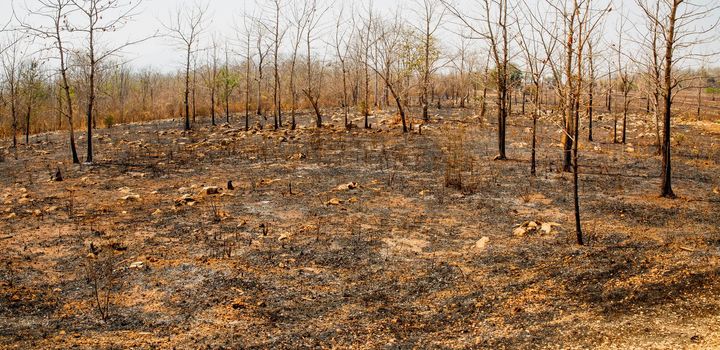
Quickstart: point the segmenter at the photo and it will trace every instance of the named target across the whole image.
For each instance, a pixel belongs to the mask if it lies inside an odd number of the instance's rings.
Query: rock
[[[553,228],[561,226],[560,224],[553,222],[545,222],[545,223],[538,221],[529,221],[521,224],[516,227],[513,231],[513,236],[522,236],[536,234],[541,234],[548,235],[553,232]]]
[[[551,234],[553,229],[553,227],[557,227],[561,226],[560,224],[552,222],[545,222],[547,223],[542,223],[541,227],[541,231],[545,234]]]
[[[486,249],[487,245],[488,244],[490,240],[489,237],[485,236],[486,237],[483,237],[475,243],[475,247],[476,249],[481,251]]]
[[[208,186],[203,188],[202,192],[207,195],[217,195],[221,193],[222,189],[216,186]]]
[[[9,214],[4,218],[8,219],[12,219],[18,216],[14,213],[11,213]]]
[[[353,190],[357,188],[358,186],[359,185],[355,182],[350,182],[350,183],[338,185],[336,188],[336,190],[340,191],[349,190]]]
[[[286,240],[291,237],[291,234],[289,233],[283,233],[279,236],[278,241],[281,241]]]
[[[326,206],[331,205],[335,206],[339,205],[343,203],[340,199],[336,198],[333,198],[326,202],[325,203]]]
[[[303,153],[297,153],[293,155],[288,159],[291,160],[302,160],[307,158],[305,154]]]
[[[120,198],[124,201],[132,202],[133,201],[139,201],[141,197],[139,196],[141,195],[134,194],[130,194],[122,197]]]
[[[233,185],[232,181],[228,181],[227,184],[227,189],[231,191],[235,189]]]
[[[180,198],[175,200],[176,205],[187,205],[191,206],[195,204],[196,200],[189,194],[185,194]]]
[[[513,235],[516,236],[524,236],[527,232],[527,230],[523,227],[518,227],[513,230]]]
[[[145,267],[145,266],[144,262],[138,261],[130,264],[129,268],[132,269],[141,269]]]
[[[162,214],[162,210],[158,209],[157,209],[150,215],[155,216],[163,215]]]

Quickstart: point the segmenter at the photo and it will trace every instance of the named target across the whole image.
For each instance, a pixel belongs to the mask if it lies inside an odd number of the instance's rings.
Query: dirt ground
[[[496,148],[495,127],[469,110],[433,110],[433,121],[405,136],[392,116],[375,116],[373,130],[345,130],[338,112],[322,131],[310,127],[311,119],[297,131],[241,130],[239,117],[229,125],[210,127],[203,118],[192,132],[181,132],[179,120],[125,125],[97,131],[95,165],[70,165],[65,133],[40,134],[18,150],[17,158],[6,148],[0,171],[0,349],[172,349],[293,349],[300,348],[419,349],[431,348],[546,349],[720,349],[720,122],[676,120],[673,165],[676,200],[658,198],[660,159],[655,155],[653,126],[649,118],[633,115],[630,119],[627,145],[612,143],[610,117],[596,121],[595,142],[581,142],[581,204],[584,229],[591,243],[582,247],[575,244],[570,175],[561,173],[558,120],[540,119],[537,177],[529,176],[530,119],[517,116],[510,118],[507,161],[492,161]],[[50,180],[58,168],[64,181]]]

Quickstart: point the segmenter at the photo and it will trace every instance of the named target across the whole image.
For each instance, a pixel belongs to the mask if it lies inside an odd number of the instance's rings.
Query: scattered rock
[[[337,206],[343,203],[344,202],[337,198],[333,198],[326,202],[325,201],[325,205],[328,206],[330,205]]]
[[[150,215],[154,216],[158,216],[162,214],[162,210],[158,209],[157,209]]]
[[[355,182],[349,182],[351,183],[343,184],[342,184],[336,187],[336,190],[340,191],[351,190],[358,188],[358,184]]]
[[[186,205],[193,206],[196,202],[196,200],[189,194],[185,194],[180,198],[175,200],[176,205]]]
[[[132,202],[133,201],[139,201],[141,197],[140,195],[134,194],[130,194],[122,197],[120,198],[124,201]]]
[[[288,240],[286,239],[290,238],[291,234],[289,233],[283,233],[279,236],[278,241]]]
[[[483,237],[475,243],[475,248],[480,251],[481,251],[485,250],[490,240],[489,237],[485,236],[486,237]]]
[[[202,192],[207,195],[217,195],[221,193],[222,189],[216,186],[208,186],[203,188]]]
[[[130,264],[129,268],[132,269],[141,269],[145,267],[145,266],[144,262],[138,261]]]
[[[513,236],[519,236],[534,235],[538,234],[543,235],[548,235],[552,233],[554,227],[560,227],[561,225],[557,223],[553,222],[527,221],[521,224],[516,227],[513,231]]]
[[[9,214],[4,218],[7,219],[12,219],[18,216],[14,213],[11,213]]]
[[[291,160],[302,160],[307,158],[307,156],[303,153],[297,153],[293,155],[288,159]]]

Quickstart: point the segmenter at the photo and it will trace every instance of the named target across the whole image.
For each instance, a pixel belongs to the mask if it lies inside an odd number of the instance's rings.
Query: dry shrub
[[[467,139],[467,131],[464,125],[456,128],[448,127],[441,133],[447,137],[442,142],[442,147],[445,163],[444,183],[445,187],[454,188],[465,193],[474,193],[477,188],[477,182],[473,180],[473,173],[475,161],[475,157],[469,149]]]

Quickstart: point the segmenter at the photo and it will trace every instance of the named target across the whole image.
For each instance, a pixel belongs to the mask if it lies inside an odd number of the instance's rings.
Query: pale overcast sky
[[[270,4],[271,0],[197,0],[208,5],[207,22],[204,40],[206,44],[212,34],[231,39],[235,38],[235,23],[242,23],[243,14],[257,14],[261,12],[259,4]],[[111,34],[113,40],[120,41],[145,37],[157,31],[163,31],[160,21],[167,21],[178,6],[192,6],[194,0],[144,0],[137,16],[118,33]],[[134,67],[152,67],[164,71],[174,71],[183,65],[181,52],[168,38],[158,37],[126,49],[122,56],[125,60],[131,60]],[[403,18],[410,23],[420,23],[412,9],[419,7],[417,0],[376,0],[373,5],[378,14],[388,16],[400,8]],[[632,16],[637,17],[638,11],[634,1],[614,0],[614,9],[607,21],[605,38],[606,42],[615,42],[617,36],[616,19],[621,7]],[[325,32],[332,35],[336,15],[342,6],[367,7],[370,1],[364,0],[318,0],[319,2],[332,4],[332,8],[325,14],[326,27]],[[11,8],[15,7],[22,17],[23,8],[34,5],[36,0],[0,0],[0,20],[7,21]],[[458,37],[450,31],[457,31],[454,18],[448,15],[443,22],[446,29],[439,34],[442,45],[452,51]],[[478,14],[477,0],[454,0],[460,9],[467,9],[468,14]],[[713,43],[706,46],[705,50],[720,51],[720,44]],[[696,3],[714,4],[720,0],[695,0]],[[711,18],[705,18],[706,23],[716,21],[720,13],[716,12]],[[632,23],[642,22],[636,18],[627,27],[627,31],[634,31]],[[288,7],[302,0],[285,0]],[[315,44],[320,49],[327,45],[319,41]],[[485,48],[485,43],[477,42],[477,48]],[[540,1],[525,0],[531,3]]]

